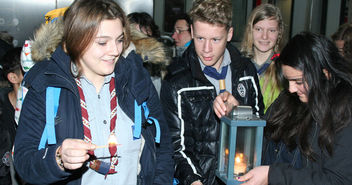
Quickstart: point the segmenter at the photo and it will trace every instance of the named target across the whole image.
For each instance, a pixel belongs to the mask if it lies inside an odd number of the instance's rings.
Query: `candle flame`
[[[225,155],[228,155],[229,153],[229,151],[226,147],[225,151]]]
[[[238,163],[242,162],[241,161],[241,158],[239,157],[235,157],[235,161]]]
[[[238,153],[240,154],[236,154],[235,158],[235,162],[240,163],[243,161],[243,153]]]
[[[112,147],[117,145],[117,139],[115,135],[116,134],[110,134],[108,139],[108,143],[109,147]]]

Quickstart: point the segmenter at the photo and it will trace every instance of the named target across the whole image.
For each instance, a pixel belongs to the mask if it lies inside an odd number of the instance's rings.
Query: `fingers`
[[[227,101],[229,104],[229,105],[233,106],[232,107],[240,105],[239,104],[239,103],[235,98],[234,96],[230,94],[229,96],[228,94]]]
[[[251,180],[253,176],[253,174],[249,173],[246,174],[242,176],[236,177],[236,180],[241,182],[245,182],[240,185],[252,185],[253,183],[252,184]]]
[[[240,185],[268,185],[268,176],[269,166],[258,166],[260,167],[256,167],[251,170],[246,174],[235,179],[241,182],[246,182]]]
[[[234,106],[238,106],[239,104],[239,103],[233,95],[227,91],[224,92],[219,94],[215,99],[213,104],[213,108],[215,113],[217,117],[221,118],[221,117],[226,115],[229,111],[231,111]]]
[[[222,93],[218,95],[215,99],[213,104],[213,108],[216,115],[220,118],[225,115],[226,111],[226,109],[227,109],[225,104],[227,97],[227,96],[223,94],[225,93]]]
[[[219,118],[221,118],[224,114],[225,116],[226,107],[225,105],[225,109],[220,105],[224,103],[222,101],[221,99],[217,97],[214,102],[213,104],[213,108],[215,113],[218,117]]]
[[[228,91],[224,91],[224,92],[219,94],[219,95],[222,99],[224,103],[225,102],[227,101],[229,96],[231,95]]]
[[[246,173],[245,175],[237,177],[237,179],[236,180],[241,182],[246,181],[247,181],[253,177],[253,174],[249,172],[250,173]]]
[[[231,111],[234,106],[238,106],[239,104],[239,103],[232,94],[227,91],[225,91],[217,96],[214,101],[213,106],[214,111],[216,115],[220,118],[225,115],[230,111]]]
[[[93,144],[87,143],[82,140],[76,139],[65,139],[61,146],[61,159],[65,168],[67,169],[71,169],[72,170],[80,168],[89,158],[88,152],[89,150],[93,150],[95,147]]]

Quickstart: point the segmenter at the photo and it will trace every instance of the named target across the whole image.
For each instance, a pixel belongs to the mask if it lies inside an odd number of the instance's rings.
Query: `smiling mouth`
[[[262,45],[269,45],[271,43],[269,42],[258,42]]]
[[[110,59],[108,60],[104,59],[103,61],[109,63],[113,63],[117,60],[115,58],[114,59]]]

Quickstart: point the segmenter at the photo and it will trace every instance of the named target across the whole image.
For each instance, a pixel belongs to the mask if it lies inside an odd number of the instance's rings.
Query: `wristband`
[[[55,158],[56,156],[56,161],[59,167],[63,170],[64,170],[64,166],[61,156],[61,145],[57,148]]]

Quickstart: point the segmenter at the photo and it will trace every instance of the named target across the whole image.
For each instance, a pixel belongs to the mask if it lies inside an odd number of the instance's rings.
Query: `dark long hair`
[[[303,154],[314,161],[314,155],[309,138],[312,126],[315,121],[320,128],[318,135],[318,143],[320,148],[327,151],[331,156],[333,152],[334,137],[340,130],[352,121],[352,107],[350,103],[352,100],[352,64],[344,59],[339,55],[338,50],[333,43],[323,36],[307,32],[302,32],[291,39],[282,51],[280,56],[276,63],[280,80],[283,84],[285,91],[279,98],[280,103],[276,103],[276,111],[271,111],[268,121],[268,126],[267,130],[271,133],[270,137],[276,141],[281,140],[285,142],[291,149],[297,145],[301,148]],[[283,77],[282,70],[282,65],[286,65],[303,72],[303,82],[306,86],[308,94],[308,103],[301,102],[296,95],[288,92],[288,81]]]
[[[148,13],[144,12],[135,12],[133,13],[129,13],[127,17],[130,24],[134,24],[132,23],[138,24],[140,30],[145,27],[146,31],[149,27],[152,34],[153,35],[148,35],[148,36],[156,38],[159,38],[160,36],[160,32],[159,28],[156,24],[153,18]]]

